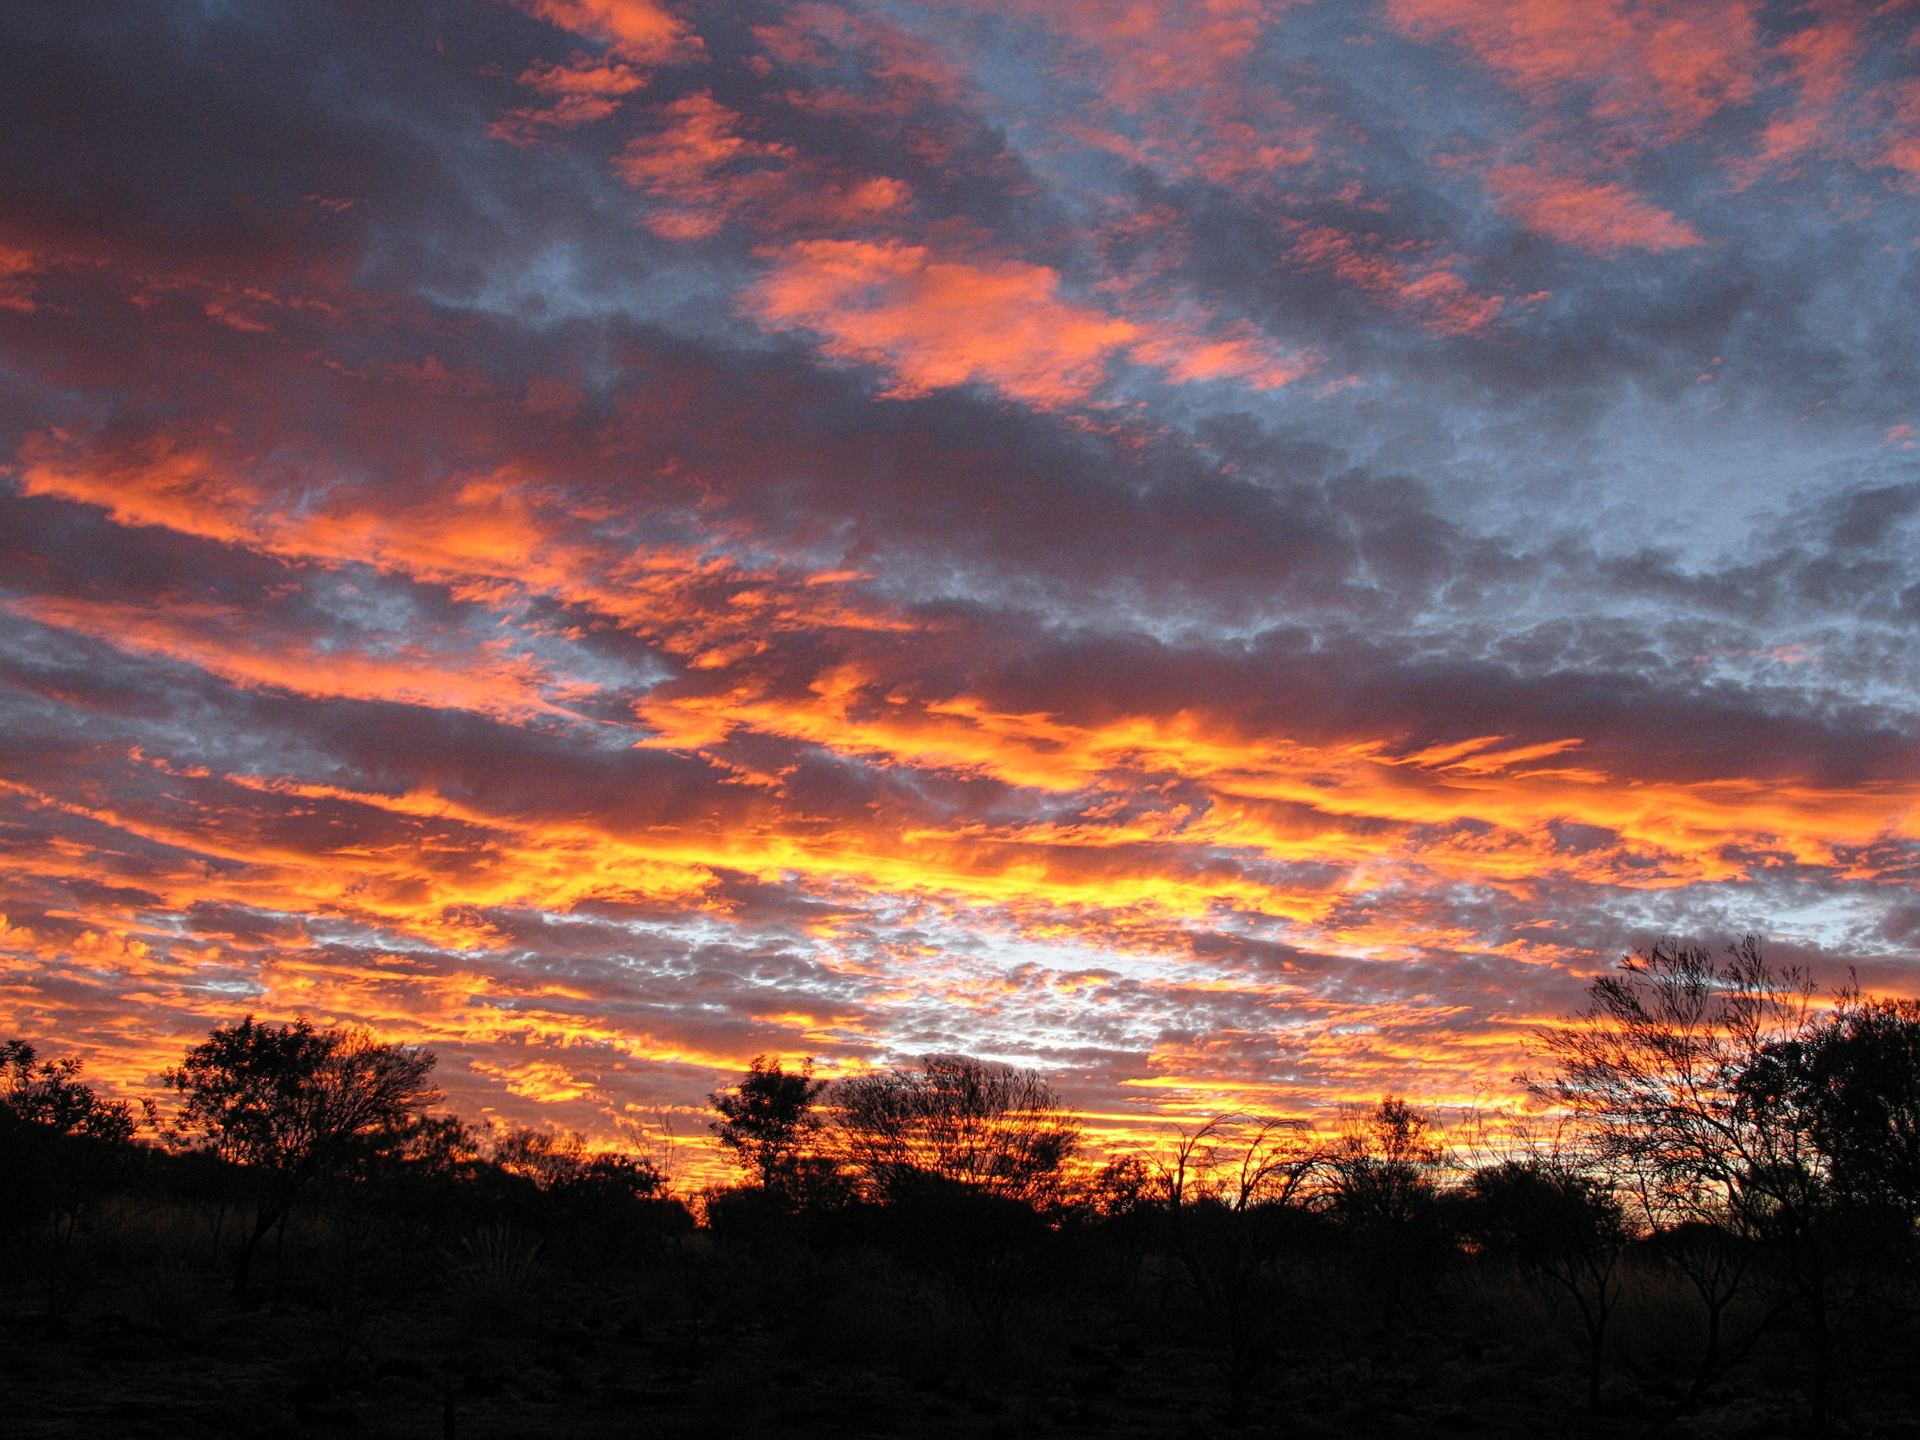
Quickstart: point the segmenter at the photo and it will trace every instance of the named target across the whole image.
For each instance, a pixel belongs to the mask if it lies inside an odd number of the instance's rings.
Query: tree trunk
[[[253,1228],[243,1239],[237,1255],[233,1293],[236,1297],[243,1298],[247,1295],[253,1259],[259,1243],[274,1226],[284,1213],[284,1209],[262,1208],[257,1214]]]

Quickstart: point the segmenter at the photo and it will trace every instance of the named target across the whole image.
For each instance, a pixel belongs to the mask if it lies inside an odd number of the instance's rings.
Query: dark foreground
[[[1319,1436],[1401,1435],[1766,1437],[1815,1432],[1806,1356],[1794,1327],[1736,1296],[1724,1326],[1747,1345],[1689,1400],[1701,1338],[1697,1314],[1663,1267],[1629,1264],[1598,1406],[1588,1404],[1583,1328],[1565,1300],[1520,1276],[1458,1261],[1385,1280],[1333,1246],[1295,1242],[1235,1276],[1236,1257],[1160,1254],[1155,1237],[1097,1224],[1075,1233],[967,1239],[945,1257],[903,1247],[898,1228],[868,1216],[870,1233],[806,1234],[798,1227],[727,1234],[663,1220],[637,1244],[485,1224],[453,1240],[423,1232],[416,1249],[381,1216],[314,1220],[261,1263],[256,1295],[234,1298],[224,1270],[201,1263],[206,1213],[130,1200],[98,1218],[83,1252],[69,1257],[60,1317],[45,1313],[43,1277],[17,1267],[4,1293],[0,1434],[10,1437],[366,1437]],[[1895,1303],[1838,1336],[1825,1434],[1920,1437],[1920,1410],[1904,1308]]]

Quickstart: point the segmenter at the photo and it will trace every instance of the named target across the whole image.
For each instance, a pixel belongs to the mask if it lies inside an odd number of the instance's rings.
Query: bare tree
[[[1799,969],[1774,969],[1763,960],[1756,937],[1748,935],[1716,962],[1706,949],[1665,940],[1623,959],[1616,973],[1594,980],[1587,1009],[1569,1024],[1543,1032],[1538,1048],[1554,1067],[1550,1076],[1528,1080],[1531,1092],[1587,1121],[1606,1161],[1640,1181],[1656,1221],[1734,1218],[1745,1223],[1804,1211],[1819,1168],[1809,1122],[1792,1107],[1768,1103],[1741,1079],[1763,1065],[1774,1047],[1792,1040],[1807,1024],[1813,987]]]
[[[1305,1197],[1324,1157],[1302,1121],[1228,1112],[1192,1129],[1181,1129],[1168,1149],[1152,1158],[1155,1194],[1166,1215],[1167,1237],[1202,1318],[1215,1337],[1226,1373],[1230,1413],[1242,1415],[1271,1352],[1274,1323],[1290,1309],[1281,1262],[1287,1231],[1285,1210]]]
[[[1609,1167],[1639,1196],[1649,1221],[1668,1230],[1656,1247],[1693,1286],[1704,1309],[1705,1333],[1689,1401],[1697,1401],[1713,1377],[1748,1350],[1777,1315],[1791,1309],[1801,1321],[1815,1429],[1826,1425],[1831,1325],[1829,1275],[1819,1228],[1826,1197],[1825,1169],[1809,1110],[1786,1102],[1769,1081],[1809,1027],[1814,987],[1802,970],[1769,966],[1754,935],[1747,935],[1717,960],[1707,949],[1666,939],[1624,958],[1615,973],[1594,980],[1585,1012],[1542,1036],[1538,1047],[1554,1068],[1547,1077],[1528,1080],[1531,1092],[1584,1121]],[[1743,1290],[1767,1275],[1776,1279],[1772,1301],[1743,1333],[1728,1335],[1724,1326]]]
[[[1180,1128],[1170,1149],[1152,1157],[1159,1192],[1173,1210],[1199,1199],[1214,1200],[1239,1213],[1260,1202],[1290,1203],[1324,1166],[1325,1155],[1313,1142],[1304,1121],[1232,1112],[1213,1117],[1195,1129]]]

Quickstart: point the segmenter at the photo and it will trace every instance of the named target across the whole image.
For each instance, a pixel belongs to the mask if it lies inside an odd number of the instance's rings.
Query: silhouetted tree
[[[163,1078],[182,1099],[172,1129],[242,1169],[253,1181],[253,1223],[242,1235],[235,1266],[234,1291],[244,1294],[258,1243],[285,1220],[298,1196],[318,1178],[347,1170],[405,1130],[415,1115],[437,1097],[427,1081],[436,1057],[420,1048],[380,1043],[360,1029],[318,1030],[303,1018],[286,1025],[259,1024],[250,1015],[238,1024],[218,1027]]]
[[[1808,1117],[1795,1107],[1777,1103],[1743,1077],[1767,1066],[1774,1047],[1794,1040],[1807,1022],[1812,987],[1801,971],[1767,966],[1755,937],[1746,936],[1717,963],[1706,949],[1665,940],[1623,959],[1615,973],[1594,980],[1587,1009],[1568,1024],[1544,1031],[1538,1046],[1555,1067],[1549,1077],[1528,1082],[1535,1095],[1565,1107],[1588,1123],[1607,1163],[1639,1181],[1658,1221],[1733,1218],[1756,1222],[1785,1210],[1796,1216],[1807,1208],[1817,1173]]]
[[[1705,1262],[1682,1267],[1707,1307],[1709,1329],[1694,1392],[1700,1392],[1711,1363],[1729,1352],[1718,1327],[1736,1291],[1727,1286],[1760,1275],[1742,1248],[1763,1247],[1780,1284],[1779,1302],[1798,1312],[1815,1429],[1826,1427],[1831,1324],[1828,1265],[1819,1225],[1825,1202],[1824,1168],[1807,1108],[1782,1101],[1789,1055],[1809,1025],[1813,987],[1801,970],[1769,966],[1756,937],[1748,934],[1717,961],[1706,949],[1666,940],[1624,958],[1615,973],[1594,980],[1587,1009],[1567,1025],[1545,1031],[1539,1047],[1555,1064],[1554,1074],[1529,1088],[1587,1121],[1607,1163],[1634,1185],[1655,1225],[1691,1227],[1687,1234],[1726,1234]],[[1736,1355],[1752,1342],[1751,1332],[1732,1346]]]
[[[831,1086],[836,1128],[845,1154],[877,1196],[898,1200],[931,1183],[957,1186],[1038,1205],[1057,1195],[1064,1166],[1078,1144],[1080,1129],[1050,1086],[1037,1074],[962,1056],[928,1056],[917,1071],[889,1069],[851,1077]]]
[[[1384,1226],[1406,1226],[1421,1216],[1430,1202],[1443,1150],[1432,1137],[1432,1120],[1400,1097],[1386,1096],[1370,1110],[1347,1110],[1327,1157],[1336,1208],[1346,1217]]]
[[[691,1222],[685,1207],[670,1197],[667,1173],[653,1158],[617,1149],[593,1149],[579,1131],[557,1132],[508,1125],[496,1131],[491,1146],[495,1170],[531,1188],[521,1205],[505,1205],[546,1228],[551,1243],[570,1243],[573,1249],[606,1257],[633,1246],[647,1247]]]
[[[1200,1199],[1213,1200],[1238,1213],[1260,1202],[1291,1203],[1325,1165],[1323,1149],[1313,1143],[1304,1122],[1235,1112],[1216,1116],[1193,1130],[1180,1129],[1172,1146],[1152,1160],[1156,1189],[1173,1210]]]
[[[805,1060],[798,1071],[785,1071],[780,1061],[762,1055],[753,1057],[749,1070],[731,1090],[713,1092],[708,1099],[721,1117],[709,1125],[718,1140],[767,1192],[793,1197],[823,1125],[816,1104],[828,1083],[814,1079],[812,1059]]]
[[[1920,1000],[1865,1000],[1848,991],[1833,1010],[1812,1020],[1797,1038],[1769,1047],[1742,1077],[1742,1088],[1756,1106],[1787,1105],[1796,1109],[1816,1151],[1826,1163],[1828,1180],[1838,1199],[1849,1205],[1888,1212],[1909,1224],[1920,1219]]]
[[[86,1208],[96,1199],[136,1128],[133,1113],[127,1102],[104,1099],[80,1079],[81,1063],[71,1058],[40,1061],[32,1045],[16,1040],[0,1042],[0,1214],[18,1225],[52,1222],[45,1286],[49,1311],[58,1310],[64,1293],[68,1255]]]
[[[1370,1109],[1347,1109],[1325,1159],[1332,1205],[1356,1241],[1358,1255],[1375,1277],[1387,1327],[1397,1328],[1407,1279],[1435,1250],[1434,1199],[1443,1150],[1434,1138],[1432,1120],[1399,1097],[1387,1096]]]
[[[1037,1209],[1061,1199],[1064,1167],[1079,1139],[1079,1128],[1040,1075],[961,1056],[929,1056],[917,1070],[883,1070],[848,1078],[830,1087],[840,1148],[869,1195],[886,1203],[882,1224],[901,1245],[905,1258],[938,1274],[950,1284],[976,1320],[995,1368],[1006,1360],[1010,1324],[1018,1308],[1043,1280],[1040,1264],[1048,1231]]]
[[[1076,1194],[1072,1215],[1080,1222],[1077,1231],[1110,1301],[1125,1311],[1134,1307],[1149,1246],[1161,1227],[1162,1205],[1155,1168],[1141,1153],[1127,1153],[1112,1158],[1086,1178]]]
[[[1242,1414],[1265,1364],[1272,1358],[1274,1325],[1289,1310],[1280,1266],[1284,1244],[1299,1216],[1288,1213],[1323,1166],[1324,1156],[1300,1121],[1234,1113],[1214,1117],[1194,1130],[1180,1130],[1173,1144],[1154,1161],[1156,1190],[1166,1218],[1167,1237],[1225,1369],[1231,1414]]]
[[[1537,1157],[1484,1167],[1473,1172],[1466,1184],[1467,1233],[1485,1255],[1510,1262],[1525,1274],[1554,1287],[1572,1300],[1580,1315],[1588,1341],[1587,1390],[1589,1408],[1599,1404],[1608,1329],[1620,1296],[1619,1265],[1631,1232],[1622,1203],[1608,1184],[1567,1164]]]

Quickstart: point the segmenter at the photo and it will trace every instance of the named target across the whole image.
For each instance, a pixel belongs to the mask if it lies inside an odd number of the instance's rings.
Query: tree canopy
[[[962,1056],[926,1056],[917,1070],[880,1070],[839,1081],[832,1089],[836,1128],[847,1158],[877,1195],[897,1199],[933,1184],[956,1185],[995,1196],[1037,1202],[1051,1197],[1080,1138],[1080,1129],[1050,1085],[1036,1073]]]
[[[709,1126],[719,1143],[769,1191],[789,1189],[809,1148],[823,1126],[815,1104],[828,1085],[814,1077],[810,1058],[797,1071],[786,1071],[779,1060],[755,1055],[748,1071],[732,1089],[715,1092],[708,1098],[720,1117]]]
[[[386,1141],[399,1139],[417,1114],[438,1097],[427,1081],[436,1057],[424,1049],[378,1042],[364,1029],[317,1029],[303,1017],[283,1026],[261,1023],[250,1017],[215,1030],[163,1076],[167,1086],[181,1097],[173,1132],[252,1173],[255,1179],[255,1225],[237,1260],[236,1288],[244,1289],[255,1243],[284,1217],[300,1192],[320,1176],[344,1170]]]

